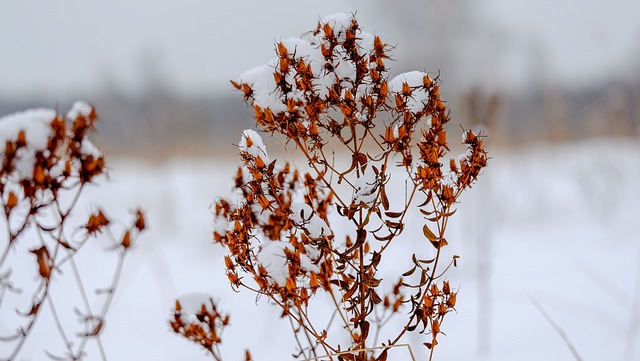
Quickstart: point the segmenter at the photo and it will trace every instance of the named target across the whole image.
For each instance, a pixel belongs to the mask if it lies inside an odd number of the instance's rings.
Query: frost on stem
[[[488,162],[481,135],[466,130],[463,139],[468,151],[457,159],[449,158],[446,127],[450,115],[441,97],[438,78],[423,72],[413,71],[389,78],[387,65],[390,47],[377,36],[362,30],[353,14],[338,14],[322,18],[313,30],[300,37],[289,38],[275,43],[276,58],[244,73],[233,84],[253,108],[258,131],[279,135],[306,159],[305,171],[269,158],[259,132],[251,130],[243,132],[239,147],[242,162],[235,179],[235,191],[240,200],[216,200],[214,240],[226,247],[229,253],[225,258],[228,278],[234,289],[245,288],[267,297],[282,309],[282,316],[291,319],[298,344],[298,357],[309,358],[349,351],[348,355],[328,356],[329,359],[362,360],[385,360],[388,351],[376,351],[370,346],[379,346],[378,334],[389,318],[409,314],[383,347],[396,346],[406,332],[416,331],[428,335],[424,344],[433,352],[445,316],[455,309],[457,293],[443,277],[448,266],[442,264],[441,250],[447,243],[445,233],[448,220],[455,212],[454,206],[461,192],[471,186]],[[422,228],[427,249],[433,251],[432,258],[421,259],[414,255],[405,261],[408,270],[390,283],[382,282],[378,270],[392,242],[401,242],[406,228]],[[332,300],[336,316],[328,324],[313,318],[311,305],[320,291]],[[403,200],[389,198],[387,186],[392,176],[406,180],[408,185]],[[415,208],[426,218],[422,224],[406,224],[406,214]],[[336,334],[345,333],[349,341],[345,344]],[[331,322],[340,323],[341,327],[331,327]],[[346,163],[337,157],[346,154]],[[456,256],[447,265],[455,265]]]
[[[97,209],[86,221],[72,226],[71,215],[85,187],[105,173],[105,158],[88,138],[99,116],[88,102],[75,102],[65,117],[50,109],[33,109],[0,117],[0,200],[2,204],[4,221],[0,228],[4,235],[0,237],[0,316],[14,333],[0,335],[1,359],[16,359],[45,305],[49,308],[64,346],[64,358],[76,360],[84,357],[87,340],[100,338],[105,316],[113,297],[125,256],[140,232],[146,228],[144,216],[140,210],[135,211],[133,225],[123,228],[121,236],[114,236],[110,221],[102,210]],[[80,281],[79,270],[74,259],[88,241],[100,236],[108,238],[119,255],[111,284],[100,289],[102,302],[99,310],[92,310],[89,303],[90,298]],[[50,291],[59,280],[68,275],[75,280],[82,299],[75,304],[58,304]],[[11,270],[26,259],[31,259],[37,272],[36,287],[28,285],[14,285]],[[74,309],[80,318],[82,331],[65,329],[55,310],[64,307]],[[23,287],[29,290],[22,298],[18,291]],[[52,358],[61,358],[48,352]]]

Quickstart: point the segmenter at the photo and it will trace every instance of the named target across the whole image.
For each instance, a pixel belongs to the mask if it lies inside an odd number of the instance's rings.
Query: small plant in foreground
[[[229,323],[229,315],[223,314],[219,311],[213,299],[201,294],[192,294],[194,295],[183,296],[181,300],[176,300],[173,318],[170,322],[173,331],[194,342],[199,344],[207,350],[216,361],[222,361],[219,347],[223,330]]]
[[[106,359],[100,340],[107,311],[112,301],[125,257],[139,234],[146,226],[142,211],[136,211],[131,225],[122,229],[121,236],[114,236],[113,225],[102,210],[96,209],[85,221],[78,223],[72,214],[84,190],[105,172],[105,161],[103,156],[87,137],[98,117],[92,105],[78,101],[64,117],[49,109],[34,109],[0,118],[0,194],[3,221],[0,230],[7,237],[0,237],[0,317],[3,327],[0,336],[0,360],[16,360],[44,309],[49,309],[64,347],[63,356],[57,356],[47,351],[48,356],[56,360],[79,360],[86,356],[85,349],[89,340],[96,340],[102,359]],[[99,308],[96,311],[95,300],[85,291],[87,286],[81,279],[80,267],[76,260],[79,253],[90,240],[104,235],[111,243],[110,249],[118,254],[110,284],[106,288],[96,289]],[[83,305],[71,304],[69,290],[56,294],[56,286],[66,278],[73,278]],[[80,322],[80,329],[70,327],[60,315],[61,309],[73,309]],[[24,281],[27,269],[21,268],[26,260],[36,271],[34,285]],[[100,268],[107,267],[108,256],[100,256]]]
[[[449,121],[449,114],[440,96],[438,77],[415,71],[388,78],[389,47],[377,36],[364,32],[353,15],[339,14],[321,19],[315,29],[301,38],[291,38],[276,43],[276,58],[267,64],[243,73],[233,84],[253,107],[259,131],[281,137],[286,145],[293,145],[306,164],[304,168],[270,159],[261,136],[254,130],[245,130],[239,144],[242,165],[235,176],[235,200],[220,199],[216,202],[214,239],[230,252],[224,259],[232,289],[246,289],[267,298],[282,310],[282,317],[289,319],[297,342],[297,359],[386,360],[389,348],[398,346],[405,333],[415,331],[427,335],[425,342],[431,360],[445,316],[455,309],[457,292],[444,277],[447,269],[456,263],[457,255],[447,261],[442,260],[448,222],[455,212],[454,206],[461,193],[471,186],[488,162],[481,137],[468,130],[462,136],[467,151],[456,159],[446,159],[449,150],[445,126]],[[379,274],[392,243],[410,241],[406,233],[421,228],[425,246],[433,251],[427,259],[414,255],[403,261],[394,258],[393,263],[406,265],[403,273],[384,283]],[[333,317],[314,317],[313,301],[332,304]],[[386,329],[388,320],[404,313],[403,326],[393,331]],[[404,197],[388,187],[392,177],[405,183]],[[425,217],[421,224],[408,224],[408,215],[415,209]],[[378,340],[382,330],[388,336],[385,343]]]

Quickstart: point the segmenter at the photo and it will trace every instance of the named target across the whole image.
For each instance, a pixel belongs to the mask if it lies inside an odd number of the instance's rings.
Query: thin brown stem
[[[289,322],[293,332],[296,343],[300,349],[300,353],[306,360],[308,357],[305,352],[305,350],[300,341],[298,335],[298,330],[295,326],[292,318],[289,314],[288,316],[287,314]]]
[[[51,295],[47,295],[47,302],[49,307],[50,307],[53,318],[59,333],[63,341],[69,355],[74,355],[72,345],[68,337],[67,337],[53,302]]]
[[[91,309],[87,295],[82,281],[74,258],[70,258],[70,263],[76,284],[81,295],[82,301],[86,310],[87,323],[90,320],[94,321],[95,317]],[[106,360],[106,355],[104,349],[100,340],[100,332],[94,332],[94,329],[88,329],[87,334],[83,337],[83,341],[90,335],[95,336],[96,338],[98,347],[102,360]],[[77,354],[80,354],[84,348],[85,342],[81,342]],[[93,325],[93,322],[91,322],[92,328],[98,327],[98,325]],[[101,317],[99,323],[104,322]]]
[[[41,313],[41,306],[44,300],[49,294],[49,279],[43,281],[43,286],[44,290],[40,300],[36,302],[34,298],[32,305],[32,309],[34,312],[31,316],[31,320],[26,327],[19,329],[17,334],[19,338],[17,343],[9,357],[5,360],[10,361],[15,360],[18,354],[24,345],[34,326],[38,318]]]

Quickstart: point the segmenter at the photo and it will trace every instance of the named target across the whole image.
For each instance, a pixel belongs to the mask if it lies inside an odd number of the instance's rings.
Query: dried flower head
[[[175,307],[173,311],[173,317],[170,324],[174,332],[204,347],[213,357],[217,361],[222,361],[219,349],[223,330],[229,323],[229,316],[219,312],[216,304],[211,297],[203,294],[196,293],[184,295],[175,302]],[[247,359],[250,360],[250,356],[247,350]]]

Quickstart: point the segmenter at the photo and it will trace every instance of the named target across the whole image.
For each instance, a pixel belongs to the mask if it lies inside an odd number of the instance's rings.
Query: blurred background
[[[111,181],[91,191],[81,210],[99,203],[124,219],[136,204],[146,209],[151,230],[141,241],[135,260],[128,263],[104,339],[112,359],[205,359],[203,353],[170,333],[167,321],[175,297],[184,292],[210,292],[232,311],[232,325],[239,327],[225,340],[230,359],[239,359],[244,347],[250,346],[259,361],[289,354],[291,339],[275,349],[271,338],[289,333],[287,327],[274,326],[278,312],[254,311],[255,297],[230,293],[223,272],[221,249],[211,246],[211,204],[215,196],[227,195],[231,187],[237,142],[242,129],[253,127],[252,112],[229,82],[243,72],[274,58],[274,42],[312,30],[320,17],[338,12],[355,12],[363,29],[394,45],[390,76],[415,69],[440,74],[442,93],[452,114],[450,141],[458,140],[459,125],[485,130],[492,160],[479,183],[462,201],[451,236],[462,240],[453,250],[462,255],[462,271],[452,276],[460,288],[459,315],[452,316],[440,351],[446,359],[536,360],[543,359],[569,360],[576,358],[567,346],[570,342],[586,360],[639,360],[638,333],[640,322],[640,190],[640,20],[640,2],[632,0],[543,0],[524,2],[501,0],[316,1],[149,1],[26,0],[0,3],[0,116],[31,107],[51,107],[64,113],[77,98],[92,102],[102,118],[94,139],[112,165]],[[32,338],[24,359],[41,359],[44,345],[55,347],[55,340],[48,339],[46,330]],[[253,324],[242,329],[242,319]]]
[[[523,2],[500,0],[446,0],[389,2],[385,1],[329,1],[301,3],[293,1],[134,1],[93,2],[64,0],[55,2],[33,1],[12,2],[0,5],[0,115],[27,107],[44,106],[66,109],[72,101],[80,98],[92,101],[105,121],[99,126],[99,143],[110,152],[120,152],[132,155],[151,153],[164,158],[183,153],[207,153],[216,143],[228,148],[229,142],[214,142],[251,125],[250,110],[228,83],[241,73],[274,57],[274,41],[310,31],[320,17],[336,12],[356,12],[364,29],[382,36],[383,40],[395,46],[391,75],[410,70],[423,70],[441,74],[445,99],[449,100],[454,120],[466,126],[476,122],[490,122],[493,145],[513,146],[536,141],[559,141],[600,136],[633,136],[639,132],[640,70],[640,4],[633,0],[589,1],[574,0]]]

